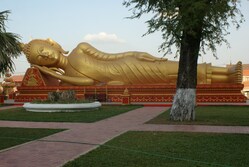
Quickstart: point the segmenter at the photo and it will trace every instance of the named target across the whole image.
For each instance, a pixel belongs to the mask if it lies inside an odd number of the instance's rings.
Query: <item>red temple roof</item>
[[[24,75],[14,75],[12,76],[11,76],[15,82],[22,82]]]

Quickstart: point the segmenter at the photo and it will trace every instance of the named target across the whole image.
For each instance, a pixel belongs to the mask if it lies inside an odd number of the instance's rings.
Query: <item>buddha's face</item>
[[[53,66],[57,64],[59,60],[60,55],[60,51],[56,48],[46,43],[42,42],[33,42],[28,49],[29,49],[28,58],[29,62],[32,64],[47,66]]]
[[[67,54],[68,52],[63,50],[61,46],[57,43],[51,39],[44,40],[40,39],[35,39],[26,44],[21,43],[20,46],[25,54],[29,62],[29,63],[37,65],[44,66],[52,67],[52,66],[56,67],[56,65],[60,62],[62,54]]]

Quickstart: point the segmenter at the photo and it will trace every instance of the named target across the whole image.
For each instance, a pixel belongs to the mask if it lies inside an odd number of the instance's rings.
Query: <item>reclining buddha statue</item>
[[[22,49],[29,62],[34,68],[38,68],[43,74],[51,76],[58,79],[62,85],[98,85],[102,84],[111,85],[151,84],[176,84],[178,69],[178,62],[156,57],[144,52],[127,52],[112,54],[102,52],[96,49],[88,43],[81,43],[67,56],[68,52],[64,51],[60,45],[51,39],[43,40],[39,39],[35,39],[26,44],[21,44]],[[198,84],[227,83],[241,83],[242,77],[242,65],[240,61],[236,65],[229,67],[216,67],[206,63],[200,64],[198,66],[198,75],[197,80]]]

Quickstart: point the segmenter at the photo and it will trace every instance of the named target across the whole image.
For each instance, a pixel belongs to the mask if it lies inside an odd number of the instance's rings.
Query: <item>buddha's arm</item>
[[[82,43],[78,45],[76,50],[80,51],[81,54],[82,52],[92,57],[93,57],[98,60],[102,60],[107,61],[120,59],[128,57],[134,57],[138,59],[138,60],[145,61],[153,62],[156,61],[167,61],[167,59],[165,58],[158,58],[151,55],[145,52],[140,52],[134,51],[119,53],[107,53],[100,51],[89,44],[87,43]]]
[[[167,61],[167,59],[165,58],[158,58],[151,55],[150,54],[141,52],[141,53],[138,54],[137,59],[139,60],[152,62],[159,61]],[[135,51],[134,53],[136,53]]]
[[[75,85],[93,85],[94,81],[93,80],[89,78],[79,77],[74,77],[62,75],[58,74],[57,72],[52,69],[50,69],[44,66],[33,65],[33,67],[35,67],[39,69],[42,73],[49,75],[58,79],[64,82],[69,83]]]

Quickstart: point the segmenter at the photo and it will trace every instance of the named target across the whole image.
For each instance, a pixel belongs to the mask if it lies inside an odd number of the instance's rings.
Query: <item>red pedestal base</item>
[[[175,85],[127,85],[125,86],[42,86],[38,87],[34,86],[24,86],[18,87],[19,94],[15,98],[15,102],[29,102],[36,99],[44,100],[48,98],[47,97],[48,92],[60,90],[75,90],[78,98],[95,99],[106,102],[120,102],[125,104],[135,102],[173,102],[173,96],[175,93]],[[220,84],[216,85],[197,85],[197,102],[233,103],[241,103],[246,102],[246,97],[240,92],[243,88],[242,84]],[[125,89],[129,89],[129,96],[124,96],[123,93]]]
[[[4,102],[5,95],[4,97],[4,95],[0,95],[0,104],[3,104]]]
[[[122,104],[125,105],[129,105],[130,103],[130,95],[121,95],[122,100]]]
[[[48,92],[60,90],[75,90],[78,98],[92,99],[96,99],[103,102],[120,102],[124,104],[129,104],[135,102],[172,102],[176,89],[176,85],[131,85],[109,86],[59,86],[58,81],[53,78],[47,76],[43,76],[38,69],[34,68],[29,68],[26,73],[23,80],[22,85],[18,89],[19,94],[15,98],[15,102],[29,102],[36,99],[44,100],[48,98],[47,97]],[[233,103],[242,103],[246,102],[246,97],[240,92],[243,88],[243,84],[202,84],[197,86],[197,102]]]

